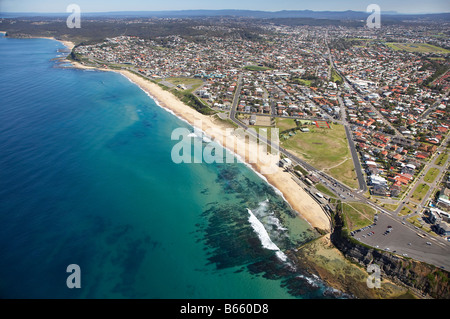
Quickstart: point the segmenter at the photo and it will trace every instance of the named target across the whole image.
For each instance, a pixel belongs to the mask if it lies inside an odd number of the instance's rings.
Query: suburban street
[[[401,211],[404,206],[410,201],[416,202],[418,205],[416,212],[421,212],[426,205],[434,191],[438,183],[441,179],[445,173],[448,166],[448,160],[444,165],[440,166],[434,164],[436,158],[433,156],[427,164],[426,162],[423,172],[412,186],[409,191],[405,196],[403,200],[399,205],[395,212],[397,215]],[[430,186],[430,188],[422,200],[418,201],[411,198],[415,191],[419,187],[424,184]],[[439,170],[438,174],[432,183],[427,183],[424,179],[429,170],[435,168]],[[442,142],[441,146],[437,150],[436,155],[446,151],[446,145],[450,136],[447,135],[446,139]]]

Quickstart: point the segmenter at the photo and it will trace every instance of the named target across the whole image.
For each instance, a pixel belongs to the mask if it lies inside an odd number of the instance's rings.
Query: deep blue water
[[[294,214],[286,203],[271,187],[244,164],[175,164],[171,159],[171,149],[178,141],[171,141],[171,132],[178,127],[191,127],[160,107],[140,89],[121,75],[113,72],[86,71],[63,67],[51,59],[61,55],[56,50],[64,48],[59,42],[43,39],[11,39],[0,36],[0,298],[323,298],[329,289],[302,269],[293,269],[283,252],[318,236],[309,225]],[[81,268],[81,289],[68,289],[66,267],[75,263]],[[261,224],[278,250],[266,249]]]

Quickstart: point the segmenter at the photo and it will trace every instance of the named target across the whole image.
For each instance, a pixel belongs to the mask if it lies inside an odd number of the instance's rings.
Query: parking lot
[[[408,222],[403,222],[397,221],[382,213],[380,213],[375,224],[354,233],[353,237],[363,243],[376,248],[419,260],[425,261],[450,270],[450,262],[449,245],[436,240],[433,236],[427,234],[422,237],[418,235],[425,232],[409,227]],[[391,226],[391,232],[387,231]]]

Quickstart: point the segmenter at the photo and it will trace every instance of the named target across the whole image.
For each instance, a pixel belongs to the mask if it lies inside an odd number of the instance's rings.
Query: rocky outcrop
[[[382,274],[394,282],[400,283],[419,293],[424,297],[429,297],[437,299],[450,299],[450,290],[448,282],[449,276],[449,272],[438,268],[434,266],[408,258],[405,258],[364,245],[350,237],[347,232],[343,229],[343,223],[339,213],[334,215],[334,230],[330,237],[333,244],[339,250],[349,259],[366,267],[371,264],[375,264],[381,267]]]

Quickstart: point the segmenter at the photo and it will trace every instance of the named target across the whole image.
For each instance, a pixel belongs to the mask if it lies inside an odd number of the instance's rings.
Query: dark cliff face
[[[437,299],[450,299],[450,289],[448,281],[449,277],[449,272],[428,264],[410,259],[397,256],[386,252],[371,248],[359,243],[349,236],[343,228],[343,224],[338,213],[334,216],[335,226],[334,230],[331,236],[331,241],[346,257],[367,267],[370,264],[376,264],[380,266],[383,275],[387,276],[391,280],[395,282],[400,282],[405,285],[418,291],[424,295]]]

